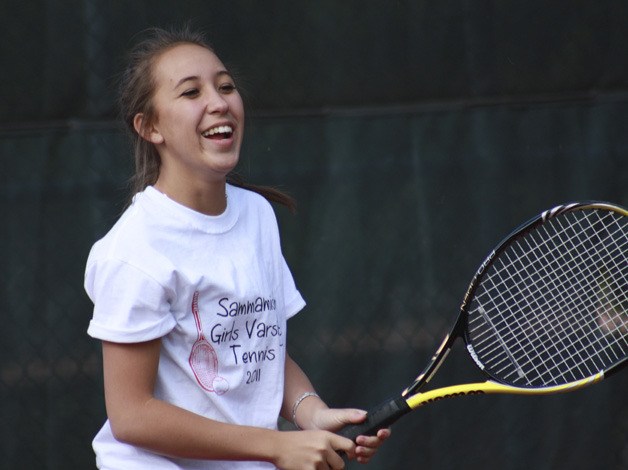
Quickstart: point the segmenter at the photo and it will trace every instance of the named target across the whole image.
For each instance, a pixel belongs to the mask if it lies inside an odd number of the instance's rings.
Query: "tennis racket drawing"
[[[200,386],[207,391],[221,395],[227,392],[229,388],[228,382],[222,377],[218,375],[218,358],[215,350],[206,339],[203,333],[198,303],[199,292],[196,291],[193,296],[192,305],[192,312],[194,316],[198,337],[192,348],[189,358],[189,364]]]
[[[373,435],[379,429],[387,427],[412,410],[441,399],[463,395],[504,393],[538,395],[573,391],[598,382],[620,370],[628,361],[628,210],[610,203],[595,201],[562,205],[546,211],[522,225],[508,236],[490,253],[477,270],[466,292],[456,322],[421,374],[401,393],[369,411],[365,423],[344,427],[339,433],[354,440],[359,435]],[[458,338],[463,340],[472,362],[486,375],[486,382],[459,384],[423,392]]]

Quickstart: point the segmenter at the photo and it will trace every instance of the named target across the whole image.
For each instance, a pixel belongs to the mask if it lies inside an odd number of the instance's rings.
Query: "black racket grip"
[[[386,428],[395,422],[404,415],[412,410],[403,398],[399,397],[385,402],[368,411],[366,420],[358,424],[347,425],[338,432],[339,435],[349,438],[354,441],[360,435],[375,435],[379,429]]]

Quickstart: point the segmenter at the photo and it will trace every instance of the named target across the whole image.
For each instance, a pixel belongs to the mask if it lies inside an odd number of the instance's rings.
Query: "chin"
[[[238,158],[234,158],[227,161],[227,160],[216,162],[212,165],[213,170],[222,174],[226,175],[232,171],[237,167],[239,160]]]

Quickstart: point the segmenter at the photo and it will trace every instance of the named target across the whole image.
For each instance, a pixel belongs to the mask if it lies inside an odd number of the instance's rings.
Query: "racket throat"
[[[408,406],[412,409],[415,409],[421,406],[438,401],[446,399],[470,395],[475,395],[489,393],[507,393],[507,391],[498,386],[494,389],[490,387],[487,387],[487,383],[472,383],[470,384],[457,385],[429,391],[412,396],[407,399]]]
[[[401,396],[406,397],[415,394],[429,383],[444,362],[451,350],[455,342],[462,334],[464,330],[464,315],[460,314],[454,326],[449,334],[444,339],[432,357],[428,366],[423,370],[421,374],[417,376],[413,383],[402,392]]]

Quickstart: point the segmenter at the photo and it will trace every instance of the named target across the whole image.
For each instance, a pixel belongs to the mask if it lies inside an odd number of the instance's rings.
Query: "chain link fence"
[[[217,49],[240,74],[250,111],[240,171],[253,182],[276,185],[294,194],[300,205],[296,217],[277,207],[285,255],[309,307],[290,322],[289,349],[330,405],[369,407],[401,389],[423,366],[455,317],[469,278],[490,247],[521,221],[550,206],[576,199],[604,199],[628,206],[628,117],[625,6],[614,2],[570,2],[568,7],[486,1],[472,7],[466,2],[333,2],[236,1],[228,6],[208,1],[166,2],[0,0],[0,56],[5,67],[0,75],[0,273],[0,309],[4,320],[0,335],[0,469],[94,469],[91,440],[105,419],[100,345],[85,334],[92,307],[82,288],[84,264],[92,243],[107,232],[123,208],[131,165],[127,143],[115,117],[115,79],[126,48],[134,34],[148,26],[180,23],[189,19],[208,30]],[[625,372],[598,386],[572,395],[539,398],[471,397],[430,406],[395,425],[394,436],[368,468],[620,469],[628,466],[628,408],[624,402],[628,383]],[[453,355],[442,373],[442,380],[457,380],[469,374],[466,363]]]

